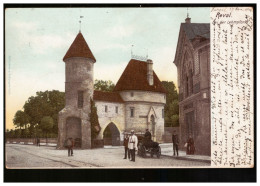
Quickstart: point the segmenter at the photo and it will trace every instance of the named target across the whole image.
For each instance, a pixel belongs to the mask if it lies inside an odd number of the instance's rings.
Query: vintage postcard
[[[86,5],[81,7],[10,7],[5,9],[5,100],[6,104],[5,143],[5,168],[10,169],[66,169],[83,168],[87,169],[120,168],[126,169],[141,168],[251,168],[255,167],[254,150],[254,41],[254,8],[249,6],[209,7],[158,7],[152,6],[112,7],[95,7]]]

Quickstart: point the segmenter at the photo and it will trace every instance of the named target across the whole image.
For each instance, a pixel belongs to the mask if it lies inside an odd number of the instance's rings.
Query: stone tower
[[[90,98],[92,98],[94,89],[93,84],[93,70],[94,64],[96,60],[86,42],[82,34],[79,32],[63,59],[65,63],[66,72],[65,91],[65,95],[66,99],[65,108],[59,112],[58,127],[58,142],[57,149],[63,148],[65,140],[70,137],[75,140],[75,147],[86,149],[91,148],[91,128],[89,120],[90,106]]]

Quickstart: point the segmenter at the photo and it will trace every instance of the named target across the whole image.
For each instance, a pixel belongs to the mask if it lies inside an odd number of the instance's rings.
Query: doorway
[[[109,123],[111,124],[108,124],[103,133],[104,146],[105,145],[119,146],[120,144],[120,133],[118,129],[114,123]]]

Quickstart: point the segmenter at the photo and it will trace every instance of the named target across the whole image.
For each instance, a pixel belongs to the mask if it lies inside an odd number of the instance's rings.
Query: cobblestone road
[[[74,150],[74,157],[67,157],[67,150],[58,150],[54,147],[48,147],[44,146],[38,147],[32,145],[10,144],[6,144],[6,167],[9,168],[71,168],[75,167],[79,168],[96,168],[100,167],[115,168],[143,168],[141,167],[150,168],[160,168],[167,167],[165,168],[182,167],[208,167],[211,165],[208,163],[194,161],[182,160],[177,160],[167,156],[163,156],[159,159],[155,157],[153,158],[143,158],[136,156],[136,162],[132,162],[128,160],[123,159],[124,154],[124,150],[122,146],[113,148],[114,147],[108,148],[95,149],[83,150]]]

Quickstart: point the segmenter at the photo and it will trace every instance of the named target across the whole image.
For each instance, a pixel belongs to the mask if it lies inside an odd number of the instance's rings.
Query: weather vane
[[[133,54],[133,49],[134,45],[131,45],[131,59],[134,59],[143,61],[147,61],[148,57],[148,48],[147,50],[146,53],[147,51],[146,56],[136,55]]]
[[[79,32],[81,32],[81,20],[79,20]],[[80,16],[80,19],[84,17],[82,16]]]
[[[187,18],[189,18],[189,14],[188,9],[187,7]]]

